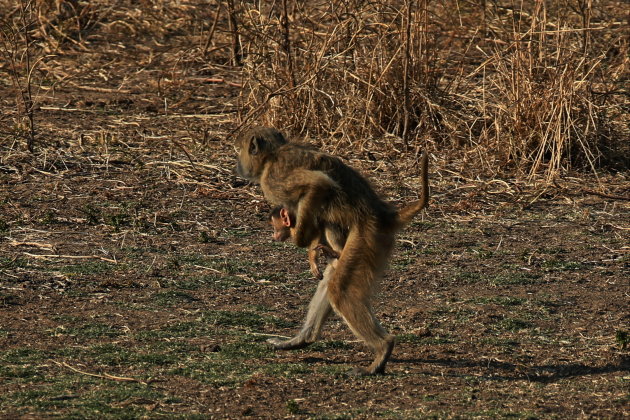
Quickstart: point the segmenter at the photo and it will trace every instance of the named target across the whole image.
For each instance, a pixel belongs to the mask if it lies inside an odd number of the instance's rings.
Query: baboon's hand
[[[319,244],[315,249],[316,250],[321,251],[322,255],[326,257],[334,259],[338,259],[341,255],[339,253],[328,246],[323,244]]]
[[[315,278],[319,279],[320,281],[323,277],[323,275],[320,270],[316,263],[314,264],[312,264],[310,268],[311,272]]]

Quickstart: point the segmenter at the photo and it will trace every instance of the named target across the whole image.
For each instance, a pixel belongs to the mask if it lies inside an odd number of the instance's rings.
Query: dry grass
[[[45,133],[36,132],[38,102],[54,95],[57,88],[124,95],[134,93],[135,80],[150,78],[148,88],[164,100],[164,113],[195,98],[189,83],[219,83],[239,89],[238,116],[226,128],[234,131],[253,122],[277,126],[294,135],[317,139],[327,150],[381,151],[395,158],[400,151],[416,152],[425,146],[468,167],[519,178],[541,175],[550,181],[572,169],[594,171],[603,168],[623,170],[630,166],[630,136],[626,87],[629,71],[626,5],[621,0],[565,0],[561,2],[460,1],[429,2],[425,0],[376,1],[252,2],[229,0],[222,2],[119,1],[115,6],[106,1],[0,0],[1,51],[5,60],[0,67],[14,87],[17,112],[0,116],[14,137],[43,140]],[[137,69],[115,67],[123,53],[138,55]],[[101,68],[104,55],[112,59],[107,67]],[[106,86],[93,86],[92,81],[104,79]]]
[[[249,112],[243,119],[256,118],[266,124],[280,126],[293,133],[320,138],[333,147],[372,148],[385,137],[385,148],[401,143],[404,148],[428,145],[443,152],[471,152],[476,166],[517,175],[544,174],[550,180],[570,168],[627,167],[629,156],[626,100],[628,92],[623,83],[628,78],[628,41],[623,32],[625,7],[622,2],[567,1],[553,6],[544,2],[431,2],[410,0],[394,2],[281,2],[258,8],[243,2],[235,9],[244,59],[243,75],[246,84],[241,97]]]

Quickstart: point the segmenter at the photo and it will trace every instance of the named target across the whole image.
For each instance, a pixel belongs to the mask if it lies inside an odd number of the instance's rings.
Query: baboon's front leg
[[[320,232],[320,226],[318,222],[318,214],[322,211],[322,207],[329,201],[331,197],[339,187],[332,179],[323,172],[317,171],[302,170],[293,172],[294,183],[301,186],[295,190],[302,192],[297,203],[296,216],[296,224],[292,233],[295,244],[299,247],[306,247]]]
[[[329,264],[324,273],[324,278],[320,281],[316,292],[310,302],[306,319],[300,332],[294,338],[287,340],[283,340],[279,338],[273,338],[267,341],[277,350],[287,350],[303,348],[311,344],[317,340],[319,336],[324,323],[330,314],[332,309],[327,296],[327,284],[332,272],[334,271],[332,264]]]

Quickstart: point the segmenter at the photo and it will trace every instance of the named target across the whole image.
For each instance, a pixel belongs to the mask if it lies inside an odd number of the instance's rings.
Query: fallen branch
[[[52,362],[58,365],[67,368],[75,372],[88,376],[118,381],[129,382],[134,382],[142,384],[147,386],[147,383],[137,379],[129,377],[123,377],[112,375],[106,373],[100,374],[92,373],[83,371],[74,367],[70,365],[65,362],[60,362],[54,361]]]
[[[232,82],[227,80],[223,78],[203,78],[199,79],[195,79],[203,83],[217,84],[221,83],[234,87],[242,88],[244,86],[241,84],[236,82]]]

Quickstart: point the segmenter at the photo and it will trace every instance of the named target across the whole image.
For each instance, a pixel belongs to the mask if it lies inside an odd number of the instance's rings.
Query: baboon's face
[[[237,165],[237,172],[240,176],[253,181],[257,181],[260,177],[263,168],[260,150],[259,149],[256,144],[254,136],[248,136],[246,135],[238,139],[236,146],[238,152]]]
[[[280,146],[287,142],[283,135],[278,131],[271,128],[258,127],[249,130],[237,139],[236,148],[238,153],[237,168],[238,174],[243,177],[255,182],[259,181],[261,175],[266,161],[276,150]]]
[[[290,226],[285,224],[282,218],[272,216],[270,219],[270,224],[272,225],[273,231],[272,237],[276,241],[281,241],[281,242],[285,241],[291,237],[291,233]]]

